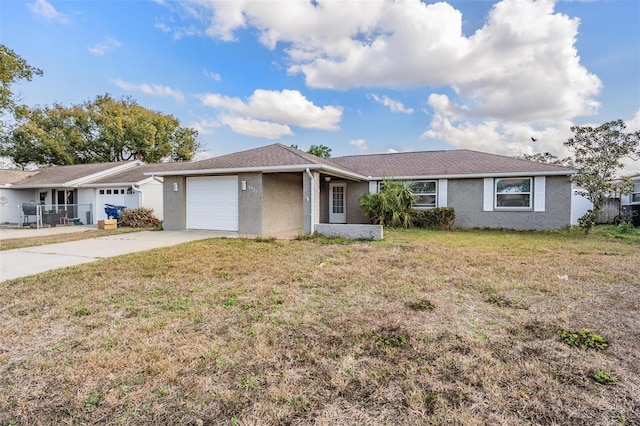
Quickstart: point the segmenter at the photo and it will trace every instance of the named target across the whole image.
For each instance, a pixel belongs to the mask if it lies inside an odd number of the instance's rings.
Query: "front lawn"
[[[296,241],[213,239],[114,258],[0,284],[0,424],[420,424],[640,424],[640,246],[637,239],[565,232],[523,233],[500,231],[385,231],[385,242],[355,242],[318,239]]]

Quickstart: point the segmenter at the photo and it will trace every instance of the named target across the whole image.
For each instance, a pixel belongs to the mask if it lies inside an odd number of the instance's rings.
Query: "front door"
[[[329,223],[346,223],[346,183],[333,183],[329,185],[330,198],[329,201]]]

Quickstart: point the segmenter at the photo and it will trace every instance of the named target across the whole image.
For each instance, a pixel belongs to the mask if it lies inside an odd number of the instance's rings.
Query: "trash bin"
[[[126,210],[126,206],[118,206],[109,204],[105,204],[105,212],[108,218],[110,218],[118,220],[120,215],[125,208]]]

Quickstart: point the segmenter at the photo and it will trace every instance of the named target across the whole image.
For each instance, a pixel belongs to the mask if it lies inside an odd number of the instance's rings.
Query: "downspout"
[[[135,186],[137,185],[133,184],[131,185],[131,189],[139,194],[138,201],[138,206],[136,207],[143,207],[143,205],[142,205],[144,201],[143,198],[143,194],[142,190]]]
[[[314,177],[307,166],[306,171],[311,181],[310,190],[310,235],[313,235],[315,231],[314,222],[314,216],[315,218],[314,212],[315,202],[314,198],[315,188],[315,182]]]

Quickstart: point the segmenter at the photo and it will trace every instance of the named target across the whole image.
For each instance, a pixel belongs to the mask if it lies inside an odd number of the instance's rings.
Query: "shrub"
[[[387,226],[408,228],[412,226],[412,217],[413,207],[416,201],[416,197],[411,187],[410,182],[402,181],[385,180],[379,192],[377,193],[369,193],[362,196],[359,201],[365,215],[371,219],[373,223]]]
[[[149,228],[160,227],[162,223],[158,218],[153,215],[153,209],[142,207],[138,207],[140,208],[126,209],[120,214],[120,221],[123,226],[138,228]]]
[[[419,228],[424,228],[446,230],[450,230],[453,228],[455,219],[455,213],[453,207],[440,207],[426,210],[412,210],[412,221],[413,225]]]

